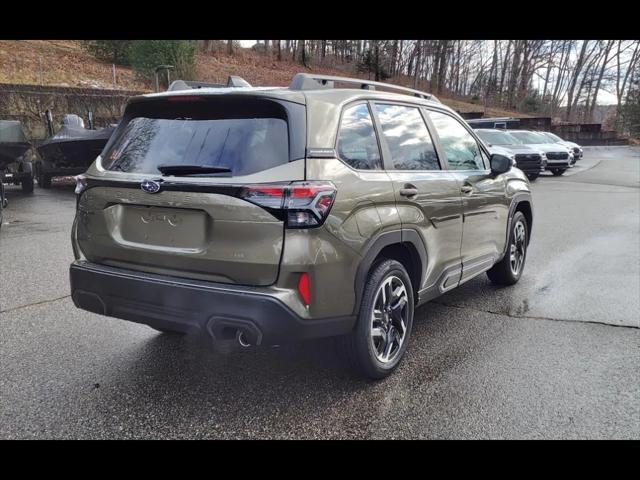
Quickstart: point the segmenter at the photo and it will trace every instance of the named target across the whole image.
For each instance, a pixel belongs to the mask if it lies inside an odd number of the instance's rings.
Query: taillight
[[[298,282],[298,292],[302,300],[307,307],[311,304],[311,293],[309,277],[308,273],[305,272],[300,275]]]
[[[201,96],[185,95],[178,95],[174,96],[170,96],[166,98],[170,102],[199,102],[204,101],[204,98],[200,97]]]
[[[294,182],[290,184],[271,184],[249,185],[244,187],[240,195],[241,198],[268,209],[281,214],[281,218],[285,221],[288,228],[310,228],[320,226],[327,217],[336,195],[336,188],[331,182]]]

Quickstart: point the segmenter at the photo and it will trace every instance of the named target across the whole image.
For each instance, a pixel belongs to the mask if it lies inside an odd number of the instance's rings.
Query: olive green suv
[[[75,260],[69,270],[74,305],[88,311],[146,324],[160,331],[205,334],[219,342],[228,341],[244,345],[272,345],[315,337],[335,336],[350,361],[368,378],[383,378],[400,363],[410,341],[415,308],[482,273],[498,284],[513,285],[521,277],[532,227],[532,203],[528,178],[506,156],[490,155],[475,133],[458,115],[427,93],[387,84],[339,77],[297,74],[288,88],[221,87],[181,83],[168,91],[131,98],[122,120],[101,154],[77,183],[77,212],[72,232]]]

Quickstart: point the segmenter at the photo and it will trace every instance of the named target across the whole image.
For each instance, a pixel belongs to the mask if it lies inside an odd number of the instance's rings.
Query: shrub
[[[128,40],[87,40],[83,42],[84,48],[97,58],[97,59],[116,64],[126,66],[130,65],[130,52],[132,41]]]
[[[141,78],[149,80],[154,80],[154,68],[159,65],[173,65],[175,68],[172,74],[172,78],[178,78],[188,80],[194,79],[195,75],[195,57],[197,46],[195,41],[187,40],[137,40],[132,42],[130,53],[130,59],[132,67]]]
[[[383,81],[390,77],[390,74],[386,68],[380,63],[380,54],[377,59],[372,50],[368,50],[364,52],[361,60],[356,65],[356,73],[373,73],[377,77],[378,81]]]
[[[632,80],[624,103],[621,107],[620,118],[620,124],[619,128],[625,133],[627,133],[636,138],[640,137],[640,80]]]
[[[528,113],[536,113],[542,110],[542,105],[540,97],[535,91],[528,94],[518,105],[518,110]]]

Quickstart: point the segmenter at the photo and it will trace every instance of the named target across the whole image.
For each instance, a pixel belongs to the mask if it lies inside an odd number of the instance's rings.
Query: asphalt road
[[[535,217],[532,241],[523,278],[515,287],[498,289],[481,276],[419,309],[407,358],[393,377],[377,383],[362,381],[342,367],[328,339],[285,347],[226,352],[214,351],[202,340],[161,335],[147,327],[76,310],[68,295],[68,265],[72,259],[69,237],[74,211],[73,186],[66,184],[26,196],[16,187],[8,187],[9,204],[0,236],[0,438],[640,438],[640,149],[627,147],[587,147],[586,158],[562,177],[541,176],[534,184]]]

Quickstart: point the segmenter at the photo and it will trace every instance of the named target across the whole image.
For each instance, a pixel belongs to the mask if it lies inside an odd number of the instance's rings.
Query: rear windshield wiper
[[[170,175],[183,176],[216,173],[227,173],[231,172],[231,169],[226,167],[222,167],[198,165],[183,165],[180,164],[176,165],[161,165],[156,168],[164,175]]]

